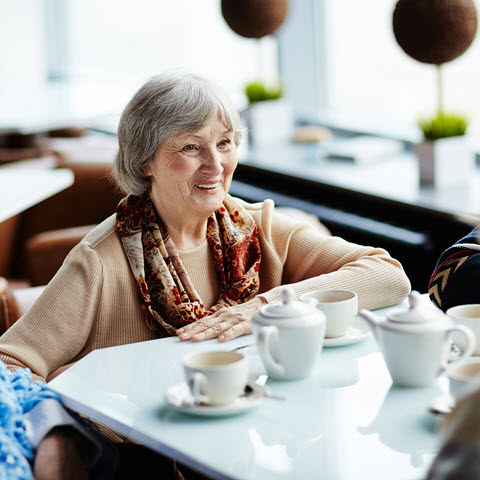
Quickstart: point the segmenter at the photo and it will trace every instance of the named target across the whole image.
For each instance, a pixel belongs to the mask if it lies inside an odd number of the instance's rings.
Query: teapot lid
[[[313,308],[310,304],[303,302],[294,300],[295,295],[292,287],[287,286],[282,289],[282,302],[276,302],[263,306],[261,309],[262,314],[268,317],[281,318],[290,318],[305,315],[311,313]]]
[[[398,323],[404,323],[414,324],[425,323],[433,321],[437,318],[438,320],[437,311],[423,308],[421,304],[421,294],[417,291],[412,291],[408,297],[409,306],[408,310],[401,310],[388,314],[388,320]]]

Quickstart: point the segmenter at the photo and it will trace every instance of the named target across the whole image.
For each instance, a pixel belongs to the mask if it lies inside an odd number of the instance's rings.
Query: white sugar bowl
[[[259,353],[269,376],[276,379],[283,380],[303,379],[309,376],[322,349],[326,325],[325,315],[315,307],[315,301],[304,302],[294,300],[294,293],[292,287],[285,287],[282,293],[282,302],[275,302],[262,306],[252,319],[254,333]]]

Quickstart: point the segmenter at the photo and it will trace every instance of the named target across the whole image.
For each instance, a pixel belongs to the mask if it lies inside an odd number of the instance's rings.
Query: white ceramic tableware
[[[450,356],[451,344],[451,337],[454,332],[463,335],[465,339],[465,350],[456,358],[451,360],[450,365],[465,359],[471,355],[475,346],[475,336],[471,329],[462,325],[456,326],[453,321],[445,314],[431,305],[425,307],[421,306],[421,295],[414,290],[409,296],[410,306],[408,310],[392,312],[384,319],[379,318],[368,310],[361,310],[358,314],[370,324],[386,363],[391,376],[395,384],[406,386],[424,387],[432,384],[440,373],[444,371]]]
[[[326,329],[325,338],[334,338],[343,336],[352,326],[358,310],[358,297],[356,293],[352,291],[339,289],[330,289],[328,290],[317,290],[303,294],[300,298],[303,301],[307,301],[307,299],[312,298],[316,300],[316,308],[321,311],[326,315]]]
[[[220,351],[208,351],[206,352],[197,352],[187,355],[183,360],[184,371],[187,383],[197,404],[222,405],[229,404],[233,402],[243,393],[248,381],[248,359],[241,354],[236,352]]]
[[[456,325],[464,325],[470,328],[474,333],[477,340],[473,355],[480,355],[480,304],[466,304],[452,307],[446,311],[447,315],[453,320]],[[462,338],[458,338],[454,335],[453,339],[463,351],[465,344]]]
[[[312,371],[316,360],[322,349],[326,323],[324,314],[309,302],[294,301],[294,293],[291,287],[285,287],[282,293],[282,302],[275,302],[263,306],[254,316],[252,320],[254,334],[256,339],[258,351],[269,376],[281,380],[292,380],[306,378]]]
[[[167,404],[179,411],[192,415],[213,417],[234,415],[242,413],[252,409],[258,406],[263,402],[267,395],[267,387],[254,384],[251,385],[252,390],[249,394],[238,396],[232,403],[218,405],[208,404],[195,402],[188,385],[184,382],[181,383],[171,386],[165,393],[164,397]]]
[[[324,348],[331,347],[338,347],[342,346],[351,345],[364,340],[372,335],[372,331],[366,322],[361,318],[357,315],[351,328],[350,327],[344,335],[339,337],[325,338],[323,345]]]
[[[456,400],[470,391],[480,386],[480,358],[472,358],[459,363],[449,366],[446,371],[449,381],[450,395]]]

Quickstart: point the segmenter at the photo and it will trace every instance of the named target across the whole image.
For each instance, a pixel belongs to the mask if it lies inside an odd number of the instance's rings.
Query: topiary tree
[[[248,38],[253,38],[257,39],[258,50],[257,53],[259,62],[261,58],[261,48],[260,39],[275,32],[281,26],[285,19],[288,11],[288,0],[221,0],[221,9],[223,17],[230,28],[239,35]],[[270,88],[265,85],[259,70],[257,80],[248,84],[244,90],[250,104],[255,102],[279,98],[282,96],[283,90],[281,85]]]
[[[288,11],[288,0],[221,0],[221,9],[224,19],[232,30],[243,37],[260,39],[260,38],[275,32],[285,19]]]
[[[459,125],[466,122],[465,117],[457,117],[458,122],[450,115],[445,115],[443,111],[443,94],[442,65],[462,55],[472,43],[477,29],[477,13],[473,0],[398,0],[393,15],[393,30],[397,43],[408,55],[420,62],[436,65],[437,69],[437,114],[435,118],[429,121],[425,119],[418,122],[427,139],[429,131],[451,133],[445,136],[459,135],[462,130]]]

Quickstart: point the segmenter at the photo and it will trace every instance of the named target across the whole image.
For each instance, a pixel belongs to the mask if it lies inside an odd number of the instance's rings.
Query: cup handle
[[[258,335],[257,340],[257,345],[259,352],[265,363],[266,368],[277,375],[281,377],[285,374],[285,370],[283,366],[278,363],[271,355],[271,348],[272,342],[278,342],[278,329],[274,326],[267,326],[261,328]]]
[[[446,331],[447,338],[452,332],[456,331],[460,332],[465,338],[467,342],[466,348],[458,357],[454,359],[449,362],[450,365],[456,363],[469,357],[473,354],[476,344],[476,337],[473,331],[469,327],[462,325],[457,325],[449,329]],[[448,359],[445,359],[443,366],[443,371],[447,365]]]
[[[192,378],[192,393],[194,398],[195,404],[208,403],[208,397],[207,397],[201,393],[202,389],[205,385],[207,381],[205,375],[199,372],[195,372]]]

